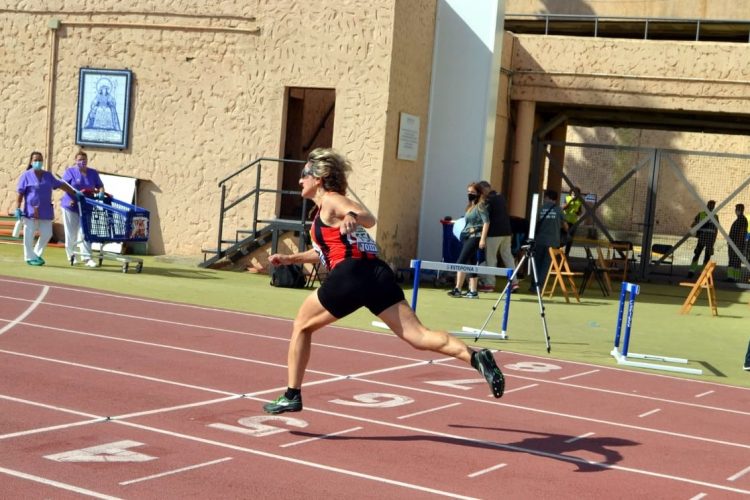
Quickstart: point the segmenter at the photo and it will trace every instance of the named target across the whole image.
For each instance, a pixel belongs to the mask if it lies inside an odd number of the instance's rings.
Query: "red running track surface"
[[[50,284],[0,278],[0,498],[256,498],[282,495],[286,498],[636,498],[740,498],[750,494],[750,391],[742,388],[506,352],[495,353],[508,381],[504,398],[493,399],[483,379],[472,369],[457,361],[414,350],[390,334],[329,327],[314,334],[314,350],[303,392],[305,411],[277,416],[264,415],[260,406],[284,390],[290,320],[137,298]]]

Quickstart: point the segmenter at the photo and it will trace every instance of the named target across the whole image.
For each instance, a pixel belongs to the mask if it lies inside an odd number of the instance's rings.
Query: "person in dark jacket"
[[[497,257],[499,252],[504,267],[513,268],[515,263],[511,249],[512,233],[510,218],[505,197],[501,194],[496,192],[487,181],[479,181],[479,185],[485,193],[489,219],[489,227],[486,248],[486,266],[495,267],[499,264]],[[483,277],[484,285],[479,287],[481,291],[493,291],[495,287],[496,275],[487,275]],[[516,277],[512,285],[513,290],[518,289],[518,281]]]

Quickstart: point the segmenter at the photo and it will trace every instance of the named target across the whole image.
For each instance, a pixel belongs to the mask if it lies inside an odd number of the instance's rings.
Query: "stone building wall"
[[[750,95],[750,44],[640,40],[621,40],[581,37],[517,35],[514,43],[512,99],[542,102],[651,109],[688,110],[733,113],[742,112]]]
[[[52,171],[60,173],[74,157],[78,74],[81,67],[133,70],[130,146],[125,151],[87,147],[91,165],[103,172],[140,178],[139,204],[152,211],[152,230],[149,251],[155,254],[200,255],[200,248],[214,246],[219,205],[218,181],[256,158],[282,155],[285,89],[289,87],[335,88],[336,110],[332,145],[351,159],[356,168],[350,180],[353,191],[377,214],[382,205],[398,207],[379,189],[384,170],[393,171],[393,135],[389,94],[396,89],[419,99],[414,106],[406,97],[392,104],[401,109],[416,109],[425,119],[435,1],[404,2],[391,0],[324,0],[316,2],[281,2],[218,0],[209,6],[196,0],[173,1],[139,0],[127,4],[113,0],[46,1],[30,0],[13,8],[0,9],[4,57],[0,62],[0,151],[5,160],[0,167],[0,182],[9,188],[0,197],[0,210],[12,207],[16,180],[32,149],[46,150],[50,136],[48,163]],[[398,89],[391,86],[394,27],[396,10],[418,23],[412,43],[407,22],[398,34],[403,43],[414,45],[413,53],[400,55],[394,67],[416,64],[420,71],[400,80]],[[277,186],[276,167],[265,167],[264,174],[268,186]],[[398,212],[382,214],[376,231],[388,227]],[[54,43],[48,24],[52,18],[61,21]],[[241,227],[243,217],[237,214],[228,227]],[[414,165],[414,179],[421,178],[421,161]],[[262,210],[272,213],[275,203],[265,203]],[[54,76],[50,75],[50,60],[55,64]],[[49,97],[50,77],[55,85]],[[416,225],[417,212],[409,224]],[[48,115],[52,130],[47,132]]]

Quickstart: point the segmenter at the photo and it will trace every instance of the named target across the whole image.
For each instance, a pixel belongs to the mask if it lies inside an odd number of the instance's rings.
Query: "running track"
[[[304,389],[304,412],[274,416],[262,414],[261,403],[278,395],[285,385],[289,320],[130,297],[37,282],[0,279],[0,498],[253,498],[279,496],[290,498],[667,498],[686,499],[740,498],[750,495],[750,391],[746,389],[505,352],[495,355],[507,378],[506,396],[496,401],[476,372],[460,363],[413,350],[389,334],[330,327],[315,333],[313,355]]]

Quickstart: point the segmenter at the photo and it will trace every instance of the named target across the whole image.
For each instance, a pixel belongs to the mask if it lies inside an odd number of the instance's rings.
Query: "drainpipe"
[[[45,162],[47,170],[51,170],[52,162],[53,122],[53,112],[56,68],[57,32],[61,24],[59,19],[55,18],[51,18],[48,23],[50,48],[48,67],[47,111],[46,120],[46,139]]]

